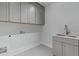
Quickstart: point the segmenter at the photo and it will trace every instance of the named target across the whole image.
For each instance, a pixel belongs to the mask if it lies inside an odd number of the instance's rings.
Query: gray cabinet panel
[[[28,13],[29,3],[25,2],[21,2],[21,23],[29,23],[28,18]]]
[[[13,22],[23,23],[36,24],[42,24],[43,25],[44,24],[44,20],[45,16],[43,15],[45,14],[44,11],[45,13],[44,7],[38,4],[39,3],[27,2],[20,2],[22,3],[18,2],[8,2],[10,3],[5,2],[1,2],[0,5],[0,21],[4,21]]]
[[[44,25],[45,23],[45,12],[44,7],[40,7],[40,24]]]
[[[62,56],[78,56],[78,53],[79,53],[78,49],[79,50],[79,46],[78,45],[79,42],[78,42],[79,41],[73,38],[64,38],[64,37],[62,37],[60,38],[60,37],[57,37],[57,36],[55,37],[55,36],[53,37],[53,55],[60,56],[62,55]],[[62,51],[61,51],[62,50]],[[62,52],[62,53],[61,53]]]
[[[33,3],[29,3],[28,13],[28,17],[29,23],[34,24],[35,24],[35,18],[36,20],[35,13],[36,9],[35,11],[35,5]]]
[[[0,21],[8,21],[8,3],[6,2],[0,2]]]
[[[76,40],[73,38],[66,38],[62,40],[64,41],[62,42],[74,45],[77,45],[78,47],[78,40]]]
[[[55,41],[53,43],[53,55],[56,56],[62,56],[63,54],[63,48],[62,43]]]
[[[65,44],[63,42],[63,56],[78,56],[78,46],[71,45]]]
[[[44,7],[40,6],[41,5],[36,5],[36,24],[44,24],[44,19],[45,16],[44,13],[45,15],[44,11],[45,13]]]
[[[35,24],[35,7],[33,3],[22,2],[21,5],[21,21],[22,23],[26,23]]]
[[[10,15],[10,21],[15,22],[20,22],[20,3],[18,2],[11,2],[9,3]]]

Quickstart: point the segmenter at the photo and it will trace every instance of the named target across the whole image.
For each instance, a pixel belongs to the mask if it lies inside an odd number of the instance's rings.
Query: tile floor
[[[43,45],[39,45],[39,46],[33,48],[23,52],[15,56],[52,56],[52,49],[48,47]]]

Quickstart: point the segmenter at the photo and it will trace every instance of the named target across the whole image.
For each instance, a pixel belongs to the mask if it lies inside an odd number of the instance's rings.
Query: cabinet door
[[[53,55],[58,56],[62,56],[63,54],[63,47],[61,42],[53,41]]]
[[[0,21],[8,21],[8,3],[6,2],[0,2]]]
[[[9,6],[10,12],[10,21],[13,22],[20,22],[20,3],[18,2],[10,2],[9,4],[10,8]]]
[[[28,11],[29,3],[27,2],[21,2],[21,23],[28,23],[29,22],[28,19]]]
[[[35,12],[36,10],[35,9],[35,5],[33,3],[29,3],[28,14],[28,20],[30,24],[35,24],[35,18],[36,20],[35,16]]]
[[[63,46],[63,56],[78,56],[78,46],[71,45],[65,44]]]
[[[45,16],[44,13],[45,15],[44,7],[40,6],[41,5],[36,5],[36,24],[44,24],[44,20]]]
[[[44,7],[40,7],[41,11],[40,9],[40,18],[41,16],[40,20],[40,24],[44,25],[45,23],[45,11]]]

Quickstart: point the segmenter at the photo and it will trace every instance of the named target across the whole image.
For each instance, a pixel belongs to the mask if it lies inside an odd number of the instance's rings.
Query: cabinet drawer
[[[63,42],[64,38],[63,37],[59,37],[53,36],[53,39],[54,41]]]
[[[68,44],[78,45],[78,40],[77,40],[73,38],[69,38],[59,37],[53,36],[53,40],[55,41],[62,42]]]
[[[63,42],[66,43],[76,45],[78,45],[78,40],[71,38],[67,38],[63,39]]]

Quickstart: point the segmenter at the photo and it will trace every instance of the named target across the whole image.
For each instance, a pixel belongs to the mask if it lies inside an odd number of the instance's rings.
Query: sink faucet
[[[68,25],[65,24],[65,28],[63,29],[65,29],[65,33],[66,35],[70,34],[70,32],[68,28]]]

